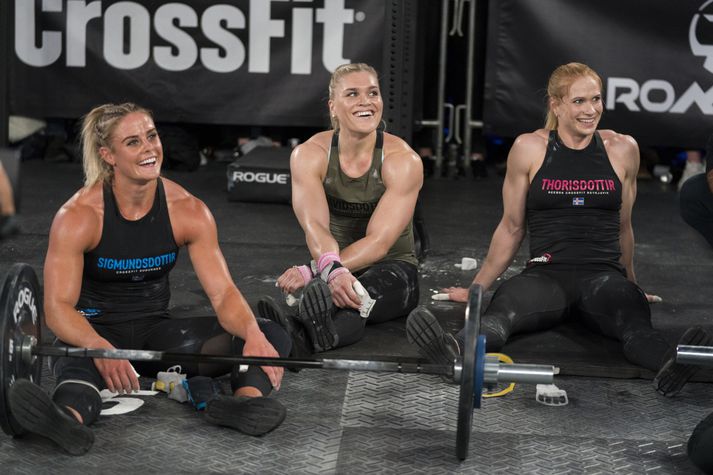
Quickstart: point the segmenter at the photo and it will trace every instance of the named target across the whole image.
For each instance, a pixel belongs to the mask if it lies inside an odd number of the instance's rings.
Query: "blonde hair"
[[[122,104],[103,104],[92,109],[83,119],[81,134],[84,173],[85,177],[85,186],[89,186],[101,181],[110,181],[113,176],[113,168],[102,159],[99,151],[101,147],[111,148],[110,139],[119,121],[128,114],[135,112],[140,112],[152,117],[151,111],[132,103],[124,103]]]
[[[547,89],[547,97],[548,101],[546,118],[544,128],[548,130],[556,130],[558,126],[558,121],[557,117],[552,109],[551,103],[552,99],[557,99],[561,100],[569,91],[570,87],[575,80],[584,77],[589,76],[597,81],[601,90],[602,86],[601,77],[591,68],[583,63],[572,62],[557,67],[552,73],[549,79]]]
[[[373,75],[378,80],[378,75],[375,69],[371,66],[365,63],[349,63],[338,66],[332,74],[330,80],[328,88],[329,94],[329,99],[333,100],[335,96],[334,95],[339,81],[341,81],[343,77],[352,73],[361,72],[367,72]],[[330,121],[332,129],[336,130],[340,127],[336,116],[330,114]]]

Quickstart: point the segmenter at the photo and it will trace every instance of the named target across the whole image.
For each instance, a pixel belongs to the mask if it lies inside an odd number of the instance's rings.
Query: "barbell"
[[[466,460],[472,426],[473,409],[480,406],[484,383],[510,383],[551,384],[556,371],[553,366],[528,364],[500,364],[496,357],[485,356],[485,336],[479,335],[482,288],[477,285],[471,286],[465,314],[465,343],[462,356],[449,365],[432,364],[394,359],[373,360],[361,359],[307,359],[252,357],[243,356],[168,352],[136,349],[92,349],[41,345],[42,299],[36,274],[28,264],[20,263],[13,265],[6,276],[0,296],[0,425],[6,434],[14,436],[22,435],[25,431],[13,418],[8,402],[9,391],[18,379],[28,379],[36,384],[40,384],[42,356],[89,358],[120,359],[139,361],[164,361],[173,364],[183,362],[204,362],[283,367],[428,374],[450,377],[459,387],[456,441],[456,455],[461,460]]]

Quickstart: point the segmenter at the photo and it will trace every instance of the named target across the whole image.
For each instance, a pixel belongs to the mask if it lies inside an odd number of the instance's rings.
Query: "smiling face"
[[[110,144],[108,147],[101,147],[99,151],[103,160],[113,167],[115,179],[123,177],[139,181],[150,181],[159,177],[163,156],[162,146],[153,121],[147,114],[140,112],[132,112],[123,117],[115,127],[109,140]]]
[[[578,137],[592,135],[598,126],[603,110],[601,87],[598,81],[589,75],[577,77],[572,83],[567,92],[562,98],[550,98],[550,107],[557,117],[558,121],[557,129],[561,135],[566,135]]]
[[[381,122],[383,108],[383,104],[377,79],[375,75],[366,71],[357,71],[343,76],[339,81],[334,91],[333,98],[329,100],[330,115],[336,116],[340,129],[363,133],[369,133],[375,130]]]

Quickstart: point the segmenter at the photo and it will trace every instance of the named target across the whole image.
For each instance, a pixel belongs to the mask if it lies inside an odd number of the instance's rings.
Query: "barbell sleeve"
[[[685,364],[709,366],[713,366],[713,347],[705,346],[677,345],[677,353],[676,360],[678,363]]]
[[[484,369],[484,383],[496,383],[500,382],[509,383],[542,384],[552,384],[557,370],[554,366],[548,365],[526,364],[509,363],[505,364],[499,363],[486,363]]]

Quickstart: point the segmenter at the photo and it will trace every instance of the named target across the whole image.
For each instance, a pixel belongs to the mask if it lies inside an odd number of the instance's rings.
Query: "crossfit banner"
[[[327,86],[331,72],[339,65],[348,62],[366,62],[382,70],[386,2],[382,0],[157,0],[126,1],[105,0],[4,0],[9,4],[13,27],[9,69],[9,113],[34,117],[58,117],[77,118],[100,103],[133,101],[153,110],[158,120],[178,122],[300,126],[321,126],[328,123]]]
[[[499,0],[490,2],[488,33],[484,120],[488,132],[510,137],[542,127],[544,123],[546,86],[549,75],[558,65],[574,61],[586,63],[599,73],[604,83],[603,97],[606,109],[600,127],[632,135],[643,145],[703,148],[707,138],[713,131],[713,0],[629,0],[624,2],[616,0]]]

